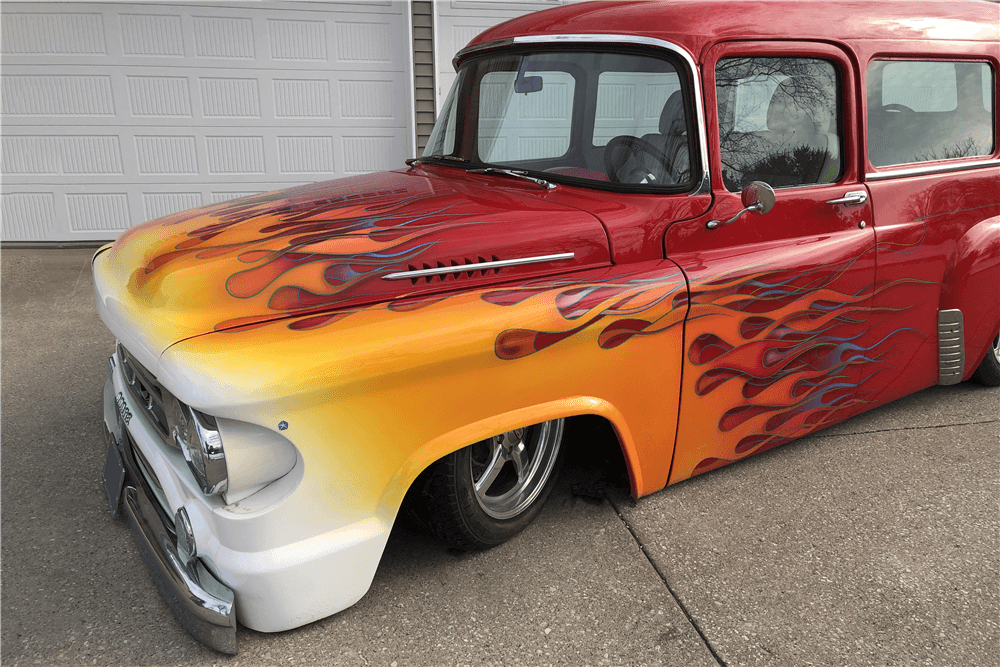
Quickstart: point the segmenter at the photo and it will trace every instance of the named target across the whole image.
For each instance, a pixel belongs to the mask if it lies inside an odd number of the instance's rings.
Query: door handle
[[[858,205],[863,204],[867,201],[867,195],[866,191],[853,191],[845,194],[843,197],[826,201],[826,203],[832,205],[843,204],[846,206]]]

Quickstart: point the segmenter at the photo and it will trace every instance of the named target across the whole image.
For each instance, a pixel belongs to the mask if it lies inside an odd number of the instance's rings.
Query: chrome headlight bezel
[[[207,495],[220,495],[228,489],[228,473],[225,453],[220,433],[215,418],[192,408],[170,395],[165,403],[168,426],[172,438],[180,449],[203,493]]]

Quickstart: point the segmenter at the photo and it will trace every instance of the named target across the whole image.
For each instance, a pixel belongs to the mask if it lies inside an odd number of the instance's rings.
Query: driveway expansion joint
[[[1000,422],[1000,420],[994,419],[989,420],[920,426],[902,427],[841,433],[842,432],[832,433],[818,433],[810,434],[809,437],[814,438],[833,438],[860,435],[866,435],[882,433],[906,431],[914,431],[957,427],[975,425],[992,424]]]
[[[661,580],[667,590],[709,651],[720,667],[728,667],[727,663],[723,660],[677,594],[669,584],[665,575],[650,555],[639,537],[637,532],[620,510],[617,502],[609,496],[607,500],[635,541],[644,556]]]

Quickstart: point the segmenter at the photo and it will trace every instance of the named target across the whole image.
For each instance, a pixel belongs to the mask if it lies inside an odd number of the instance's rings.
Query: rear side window
[[[716,67],[716,81],[723,181],[729,191],[738,192],[750,181],[761,180],[774,187],[785,187],[837,182],[842,172],[842,154],[841,111],[838,92],[838,73],[834,63],[820,59],[777,57],[736,57],[720,59]]]
[[[871,164],[881,166],[990,155],[994,147],[994,101],[996,97],[995,77],[991,67],[984,63],[934,61],[877,61],[870,63],[867,72],[868,153]]]

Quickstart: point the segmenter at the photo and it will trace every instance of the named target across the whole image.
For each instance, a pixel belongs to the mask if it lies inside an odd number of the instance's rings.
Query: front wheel
[[[981,363],[978,367],[973,376],[982,383],[989,386],[1000,386],[1000,333],[994,339],[990,350],[988,350],[986,355]]]
[[[503,543],[525,529],[539,512],[554,484],[563,458],[562,439],[565,420],[559,419],[516,429],[473,444],[449,455],[432,465],[427,472],[424,490],[424,521],[438,535],[453,546],[463,549],[484,549]]]

